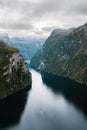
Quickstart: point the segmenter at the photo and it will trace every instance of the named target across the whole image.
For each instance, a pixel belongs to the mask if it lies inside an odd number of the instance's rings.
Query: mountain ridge
[[[31,62],[31,66],[35,67],[34,68],[39,70],[48,72],[70,78],[82,84],[83,84],[87,85],[87,50],[87,23],[69,32],[69,30],[63,33],[61,32],[55,35],[54,36],[53,31],[46,41],[41,50],[40,49],[32,59]],[[35,60],[36,58],[37,60],[37,61]]]
[[[5,44],[18,49],[20,54],[23,55],[24,59],[27,60],[31,60],[31,59],[40,48],[41,50],[41,48],[45,41],[45,38],[38,38],[34,37],[36,38],[30,37],[11,37],[11,38],[7,35],[9,34],[1,34],[0,32],[0,40],[4,42]]]

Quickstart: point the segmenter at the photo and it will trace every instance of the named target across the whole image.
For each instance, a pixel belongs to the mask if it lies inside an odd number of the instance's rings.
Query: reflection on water
[[[19,123],[22,113],[26,104],[27,98],[27,94],[30,88],[30,86],[25,89],[19,92],[17,92],[17,93],[12,95],[5,99],[0,101],[0,129],[8,126],[14,125],[18,123]]]
[[[29,92],[28,98],[25,94],[20,95],[22,96],[20,101],[18,101],[19,97],[21,96],[18,95],[15,101],[12,98],[10,99],[11,101],[10,105],[9,104],[6,100],[5,103],[7,103],[6,109],[4,108],[4,112],[2,109],[2,117],[6,115],[8,115],[7,116],[4,121],[4,126],[5,124],[5,123],[8,124],[8,119],[10,124],[11,125],[6,125],[5,129],[0,129],[3,130],[87,130],[87,121],[84,115],[86,115],[87,113],[86,108],[87,110],[86,100],[87,95],[86,97],[87,90],[85,86],[84,87],[68,79],[63,78],[61,77],[57,77],[49,74],[43,73],[41,74],[33,70],[31,70],[32,76],[32,88]],[[0,116],[0,120],[3,124],[3,121]],[[7,109],[10,108],[8,112],[6,112],[6,110]],[[14,126],[13,121],[15,124],[15,120],[17,124],[16,123]],[[26,103],[26,99],[27,97],[27,101]],[[14,107],[11,107],[13,106],[14,104]],[[11,122],[12,119],[13,122]],[[11,111],[12,109],[12,113]],[[5,111],[5,115],[4,113]]]
[[[82,85],[74,81],[67,78],[64,78],[60,76],[58,78],[58,76],[43,72],[42,73],[42,79],[45,84],[56,94],[60,93],[60,92],[64,95],[66,99],[72,103],[74,103],[76,107],[77,107],[81,110],[82,110],[85,116],[87,117],[87,100],[86,102],[87,96],[87,86]]]

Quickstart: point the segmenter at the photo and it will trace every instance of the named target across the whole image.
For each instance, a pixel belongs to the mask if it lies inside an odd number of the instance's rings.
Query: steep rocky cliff
[[[54,30],[51,35],[46,41],[41,50],[38,51],[31,61],[31,65],[36,69],[48,72],[55,74],[60,75],[73,79],[78,82],[82,84],[83,84],[87,85],[87,24],[85,24],[73,30],[72,29],[67,30],[63,30],[59,32]]]
[[[9,34],[0,33],[0,40],[2,40],[5,44],[18,49],[20,54],[24,56],[23,57],[24,59],[30,61],[28,60],[32,60],[31,59],[40,48],[41,50],[41,48],[44,43],[46,39],[45,37],[43,38],[28,37],[12,37],[12,38],[7,35]]]
[[[31,75],[28,69],[27,68],[27,67],[22,56],[19,54],[17,49],[7,46],[3,43],[2,42],[1,40],[0,42],[0,99],[4,98],[10,95],[11,94],[12,94],[31,85]]]

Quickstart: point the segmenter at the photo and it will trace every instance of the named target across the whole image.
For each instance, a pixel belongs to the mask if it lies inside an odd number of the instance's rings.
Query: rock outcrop
[[[17,49],[10,47],[5,45],[4,43],[0,42],[0,99],[2,99],[10,95],[11,94],[12,94],[25,88],[26,87],[30,86],[31,84],[31,75],[26,65],[26,63],[25,63],[23,58],[19,53]]]
[[[10,47],[17,48],[18,49],[20,54],[23,56],[24,60],[28,61],[26,60],[30,61],[31,59],[40,48],[41,50],[41,48],[44,43],[46,39],[47,38],[42,38],[28,37],[12,37],[12,38],[7,35],[9,34],[0,33],[0,40],[2,41],[7,45],[12,46]]]

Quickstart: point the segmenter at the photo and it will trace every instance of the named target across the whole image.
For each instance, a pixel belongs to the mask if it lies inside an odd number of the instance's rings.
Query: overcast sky
[[[14,35],[23,36],[29,36],[33,35],[40,36],[49,35],[54,28],[67,28],[74,27],[78,26],[87,22],[87,0],[0,0],[0,33],[7,33],[11,36],[16,36]]]

